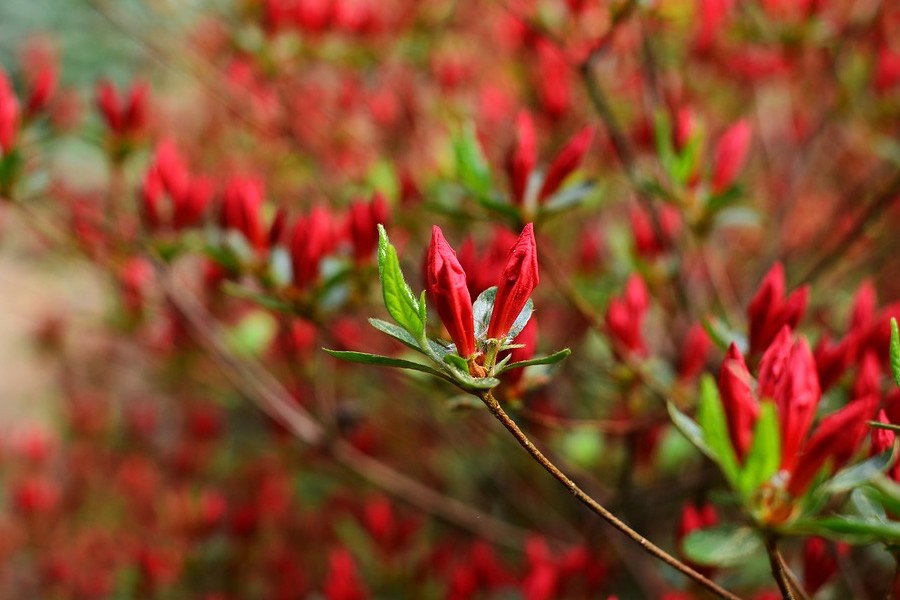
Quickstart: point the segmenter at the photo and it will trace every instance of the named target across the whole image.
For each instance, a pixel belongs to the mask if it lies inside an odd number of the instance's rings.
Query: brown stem
[[[769,559],[772,575],[776,582],[784,600],[797,600],[794,594],[787,576],[787,570],[782,557],[777,547],[777,540],[772,536],[767,536],[765,543]]]
[[[735,600],[739,598],[660,548],[635,531],[586,493],[542,453],[508,415],[490,391],[482,392],[481,399],[495,417],[513,436],[517,441],[539,464],[570,491],[578,500],[592,511],[643,548],[647,552],[682,573],[721,598]]]

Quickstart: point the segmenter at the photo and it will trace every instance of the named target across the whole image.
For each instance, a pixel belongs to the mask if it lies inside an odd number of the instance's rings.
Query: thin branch
[[[775,580],[777,585],[784,600],[798,600],[794,594],[786,572],[787,570],[782,557],[777,547],[777,543],[775,538],[771,536],[767,536],[765,542],[772,575]]]
[[[522,447],[548,472],[568,489],[578,500],[592,511],[643,548],[647,552],[701,585],[720,598],[731,600],[738,600],[738,597],[657,546],[634,530],[587,494],[540,451],[508,415],[490,391],[482,392],[481,399],[495,417],[513,436]]]

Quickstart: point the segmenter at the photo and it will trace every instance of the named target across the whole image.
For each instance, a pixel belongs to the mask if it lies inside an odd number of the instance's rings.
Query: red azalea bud
[[[321,259],[333,248],[334,226],[330,213],[322,206],[315,206],[308,216],[298,218],[294,226],[291,237],[290,248],[293,278],[293,285],[301,289],[312,283],[318,278]]]
[[[274,218],[273,219],[268,231],[267,240],[268,246],[270,249],[282,244],[287,225],[287,210],[283,207],[279,207]]]
[[[859,330],[873,321],[876,315],[877,305],[877,293],[873,283],[867,280],[860,285],[855,295],[850,315],[850,330],[853,331]]]
[[[345,548],[333,549],[329,554],[329,568],[324,587],[324,592],[326,600],[365,600],[369,597],[359,577],[356,565],[351,554]]]
[[[589,148],[593,139],[594,132],[592,127],[586,127],[570,139],[551,164],[548,170],[539,194],[539,200],[543,202],[557,191],[568,176],[578,168]]]
[[[123,118],[125,127],[129,135],[136,135],[142,132],[146,124],[149,90],[149,86],[145,83],[137,83],[132,86],[124,110]]]
[[[553,45],[542,38],[538,38],[536,43],[537,55],[537,68],[535,72],[535,86],[537,90],[541,106],[549,117],[555,119],[562,117],[571,108],[570,75],[570,66],[567,59],[562,52]]]
[[[837,343],[832,342],[827,334],[820,338],[814,350],[814,355],[820,384],[824,393],[833,386],[842,376],[851,363],[851,346],[849,337]]]
[[[332,0],[298,0],[295,12],[295,20],[298,26],[303,30],[311,32],[318,32],[324,30],[328,25],[332,18]]]
[[[623,295],[610,300],[605,316],[605,324],[615,346],[623,350],[643,355],[646,351],[641,331],[644,316],[649,305],[649,298],[646,286],[641,278],[637,275],[631,275],[627,281]]]
[[[882,371],[879,359],[876,352],[867,349],[857,367],[856,376],[852,389],[852,397],[862,397],[871,396],[880,397],[881,387]]]
[[[140,192],[141,202],[141,215],[148,230],[152,232],[157,230],[161,227],[160,204],[164,192],[163,183],[158,170],[152,167],[146,172]]]
[[[471,297],[468,290],[465,273],[457,258],[455,251],[450,247],[438,226],[434,226],[426,260],[426,287],[441,319],[455,345],[459,355],[466,358],[475,353],[474,322]]]
[[[746,365],[744,358],[736,344],[732,343],[729,348],[725,359],[720,369],[718,380],[718,387],[726,417],[731,441],[739,461],[743,460],[749,450],[753,437],[753,431],[759,412],[759,405],[753,393],[751,386],[751,377]]]
[[[57,73],[55,65],[49,64],[41,68],[33,78],[30,87],[30,91],[26,105],[26,111],[29,116],[35,116],[48,105],[56,89],[57,83]]]
[[[200,176],[191,180],[184,193],[179,197],[174,198],[173,227],[177,230],[198,225],[212,200],[215,192],[214,184],[210,179]]]
[[[870,453],[873,455],[880,454],[892,448],[894,444],[896,436],[895,432],[891,430],[873,427],[871,433],[871,444]],[[882,408],[877,415],[876,421],[883,424],[891,424],[885,412]]]
[[[521,207],[524,202],[529,177],[535,166],[537,159],[537,147],[533,121],[528,111],[521,111],[518,115],[516,123],[516,143],[510,151],[507,161],[507,171],[510,181],[513,202]]]
[[[678,378],[682,381],[687,381],[695,378],[704,368],[709,351],[712,349],[712,342],[703,326],[699,323],[693,325],[688,331],[684,341],[680,358],[678,365]]]
[[[716,147],[714,157],[712,187],[714,193],[718,194],[723,192],[733,184],[746,159],[750,144],[752,132],[749,123],[745,120],[740,120],[728,129],[721,137]]]
[[[839,542],[833,551],[828,548],[828,543],[825,539],[817,537],[809,537],[804,545],[803,560],[803,585],[807,594],[812,597],[834,576],[838,569],[835,553],[845,554],[848,546]]]
[[[9,153],[15,145],[18,134],[21,118],[19,102],[4,72],[0,69],[0,149],[4,155]]]
[[[884,93],[900,84],[900,52],[895,52],[886,46],[879,50],[876,66],[875,66],[873,83],[877,92]]]
[[[377,224],[386,224],[389,216],[389,210],[386,200],[380,192],[376,192],[369,203],[358,201],[351,204],[347,218],[346,229],[353,247],[354,258],[360,263],[373,255],[378,243],[378,235]]]
[[[111,82],[107,80],[102,80],[97,87],[97,104],[110,130],[116,133],[121,133],[124,126],[124,120],[123,111],[118,92]]]
[[[764,279],[757,293],[748,305],[748,315],[750,323],[750,346],[751,354],[755,354],[769,345],[781,328],[786,325],[794,329],[804,314],[808,293],[808,287],[804,286],[785,298],[785,275],[781,263],[775,263]]]
[[[265,247],[266,237],[261,220],[261,211],[264,195],[263,183],[259,179],[235,176],[230,179],[226,185],[222,202],[221,223],[224,228],[239,231],[253,248],[260,250]]]
[[[533,228],[533,224],[529,223],[525,227],[510,252],[499,283],[487,333],[489,339],[501,339],[507,335],[516,319],[524,307],[539,281],[537,251]]]
[[[810,350],[805,340],[801,339],[794,343],[784,367],[784,371],[775,386],[773,397],[778,409],[782,441],[781,446],[782,458],[781,469],[791,471],[797,459],[798,452],[813,422],[821,395],[815,364]]]
[[[829,472],[833,473],[850,459],[869,430],[867,422],[873,415],[877,406],[877,398],[872,397],[854,400],[843,408],[827,416],[820,422],[815,431],[803,448],[788,482],[787,491],[796,498],[802,495],[822,468],[829,462]]]

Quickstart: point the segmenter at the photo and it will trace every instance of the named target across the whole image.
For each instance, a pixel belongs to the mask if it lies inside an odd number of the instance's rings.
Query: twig
[[[794,594],[786,573],[786,567],[782,557],[777,547],[777,540],[772,536],[767,536],[765,542],[766,549],[769,559],[772,576],[775,580],[777,585],[784,600],[797,600]]]
[[[490,391],[482,392],[481,399],[495,417],[513,436],[522,447],[548,472],[568,489],[578,500],[592,511],[643,548],[647,552],[693,580],[721,598],[735,600],[739,598],[660,548],[635,531],[587,494],[540,451],[508,415]]]

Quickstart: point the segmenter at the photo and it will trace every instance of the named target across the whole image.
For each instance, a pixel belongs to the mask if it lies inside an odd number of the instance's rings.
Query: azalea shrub
[[[90,287],[103,303],[87,320],[63,302],[28,326],[34,359],[52,366],[44,421],[4,423],[0,457],[0,598],[292,599],[867,598],[900,596],[900,468],[895,437],[900,425],[900,257],[895,253],[900,191],[900,6],[885,1],[817,0],[489,0],[242,0],[171,2],[89,0],[72,11],[102,23],[97,39],[73,38],[64,23],[36,32],[25,17],[2,19],[20,42],[0,55],[0,249],[6,261]],[[108,35],[128,43],[135,55],[103,49]],[[8,397],[10,407],[38,400]]]

